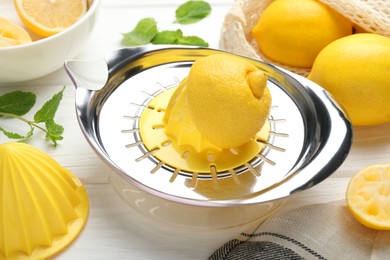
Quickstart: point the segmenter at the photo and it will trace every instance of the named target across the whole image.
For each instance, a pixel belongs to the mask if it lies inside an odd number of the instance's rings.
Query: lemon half
[[[87,9],[87,0],[43,0],[39,1],[33,0],[14,0],[14,4],[17,12],[20,18],[25,25],[25,26],[38,35],[46,37],[62,31],[76,22],[80,17],[86,13]]]
[[[349,209],[355,218],[362,224],[370,228],[380,230],[390,230],[390,163],[385,164],[379,164],[370,166],[364,169],[352,177],[348,185],[346,193],[346,200]]]

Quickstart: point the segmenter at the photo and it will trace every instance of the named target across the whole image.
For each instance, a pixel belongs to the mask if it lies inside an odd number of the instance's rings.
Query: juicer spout
[[[90,90],[98,90],[102,88],[106,84],[108,77],[108,67],[106,62],[103,58],[98,60],[89,61],[83,60],[76,60],[66,61],[64,65],[65,70],[67,73],[76,89],[80,87]]]

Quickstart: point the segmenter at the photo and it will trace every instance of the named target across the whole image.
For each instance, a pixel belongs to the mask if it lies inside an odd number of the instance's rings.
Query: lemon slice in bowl
[[[14,0],[14,4],[17,12],[20,18],[25,25],[25,26],[38,35],[46,37],[53,35],[64,30],[76,22],[80,17],[86,13],[87,9],[87,0]]]
[[[346,193],[347,206],[355,218],[362,224],[370,228],[380,230],[390,230],[390,163],[385,164],[380,164],[369,166],[353,176],[349,182]]]
[[[5,18],[0,17],[0,47],[14,46],[31,42],[32,40],[30,36],[26,30],[22,27],[15,23]]]

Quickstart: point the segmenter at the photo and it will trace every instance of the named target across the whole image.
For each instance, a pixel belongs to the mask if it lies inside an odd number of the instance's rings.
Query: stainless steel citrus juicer
[[[245,151],[231,150],[226,153],[229,159],[220,161],[211,152],[206,155],[200,166],[194,166],[188,153],[175,150],[171,140],[163,135],[163,124],[157,120],[150,123],[142,123],[145,117],[161,118],[165,111],[164,102],[158,102],[161,96],[168,95],[188,73],[193,62],[200,57],[225,52],[216,49],[174,46],[148,46],[119,49],[108,55],[104,61],[67,61],[65,67],[76,88],[76,110],[81,129],[92,148],[114,171],[110,181],[122,198],[139,211],[156,219],[191,228],[227,228],[249,223],[270,214],[282,204],[285,198],[318,184],[334,172],[344,161],[350,149],[352,141],[352,127],[343,111],[324,89],[307,79],[272,65],[243,57],[268,75],[268,84],[272,97],[272,106],[267,125],[254,143],[256,152],[248,155]]]

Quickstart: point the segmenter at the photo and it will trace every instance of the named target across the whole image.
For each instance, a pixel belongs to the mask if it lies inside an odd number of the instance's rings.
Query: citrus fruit
[[[270,59],[285,65],[303,68],[310,68],[319,52],[328,44],[336,39],[352,34],[352,23],[340,14],[321,3],[315,0],[278,0],[271,3],[260,16],[256,24],[252,29],[251,33],[263,54]]]
[[[64,30],[76,22],[87,10],[87,4],[86,0],[13,0],[18,14],[25,26],[38,35],[46,37],[53,35]]]
[[[358,126],[366,126],[380,124],[390,121],[390,108],[389,104],[390,96],[390,38],[375,34],[361,33],[342,38],[331,43],[322,50],[316,59],[310,74],[308,78],[317,83],[330,92],[346,111],[351,119],[353,125]]]
[[[271,99],[270,93],[266,85],[267,81],[267,76],[255,66],[241,58],[232,55],[224,54],[217,54],[201,58],[195,61],[189,73],[186,88],[186,97],[188,104],[190,114],[194,124],[201,133],[204,136],[212,143],[217,146],[223,148],[228,148],[237,147],[247,142],[254,137],[264,124],[270,111]]]
[[[4,47],[18,45],[28,43],[32,41],[31,37],[25,29],[17,24],[5,18],[0,17],[0,47]]]
[[[367,167],[352,177],[349,182],[346,193],[347,206],[353,215],[359,222],[368,227],[379,230],[390,230],[390,164],[378,164]]]

